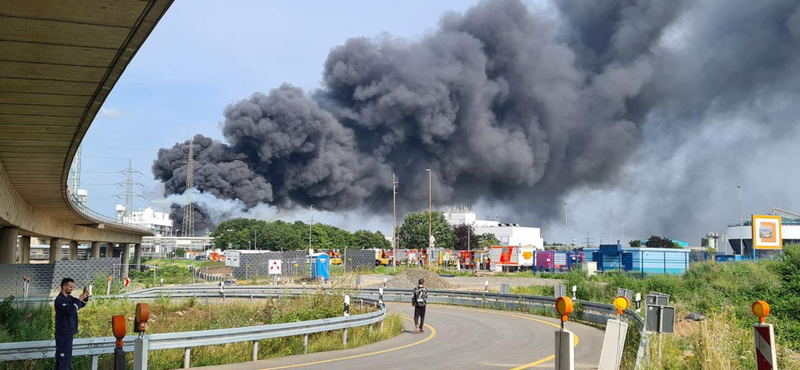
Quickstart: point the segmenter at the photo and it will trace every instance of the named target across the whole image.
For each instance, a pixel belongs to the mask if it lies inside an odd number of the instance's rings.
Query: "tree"
[[[474,227],[473,229],[471,225],[463,224],[453,226],[453,231],[455,235],[455,249],[460,250],[466,250],[469,248],[474,249],[478,249],[480,246],[479,236],[475,234]],[[469,243],[467,238],[468,234],[470,236]]]
[[[398,237],[399,243],[402,248],[428,248],[428,212],[411,213],[406,214],[403,222],[398,231]],[[455,245],[455,235],[444,217],[443,212],[432,212],[432,234],[435,239],[435,247],[440,248],[453,248]]]
[[[658,236],[651,236],[644,245],[648,248],[678,248],[676,244],[671,241],[670,239]]]
[[[704,237],[704,238],[701,239],[701,247],[708,247],[709,245],[709,239]]]
[[[214,247],[223,250],[230,248],[237,249],[247,248],[249,241],[253,240],[253,231],[264,225],[266,222],[253,219],[239,218],[225,221],[219,224],[215,230],[209,235],[214,238]]]
[[[351,240],[352,248],[361,249],[370,249],[374,248],[387,249],[391,247],[391,243],[385,239],[384,235],[379,231],[374,233],[366,230],[359,230],[353,233]]]
[[[492,233],[486,233],[479,236],[479,246],[482,248],[490,248],[494,246],[500,245],[500,242],[498,238]]]
[[[637,240],[633,240],[629,241],[629,246],[632,248],[640,248],[641,246],[641,240],[635,239]]]

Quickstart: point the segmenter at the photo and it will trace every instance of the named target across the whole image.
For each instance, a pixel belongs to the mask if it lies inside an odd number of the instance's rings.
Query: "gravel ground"
[[[388,280],[387,286],[391,288],[408,289],[412,289],[417,286],[419,279],[425,279],[425,286],[429,289],[453,289],[454,287],[443,278],[427,270],[407,270]]]
[[[492,277],[488,276],[484,277],[438,277],[448,284],[450,288],[443,288],[433,287],[426,283],[426,286],[430,289],[446,289],[467,290],[472,291],[479,290],[483,290],[485,282],[489,281],[490,291],[500,291],[501,284],[509,284],[513,287],[534,285],[547,286],[552,286],[557,285],[560,281],[556,279],[546,279],[531,277]],[[378,287],[382,286],[384,277],[390,281],[395,278],[401,276],[381,275],[362,275],[362,286],[369,287]],[[390,287],[405,288],[410,289],[414,287],[410,280],[406,280],[412,285],[395,286],[389,285]],[[430,280],[426,276],[426,282]]]

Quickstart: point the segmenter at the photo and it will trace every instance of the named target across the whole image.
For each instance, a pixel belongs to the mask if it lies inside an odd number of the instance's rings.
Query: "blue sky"
[[[158,182],[152,179],[151,165],[158,149],[187,139],[198,133],[220,139],[219,123],[225,106],[258,91],[267,91],[285,82],[307,89],[319,87],[323,62],[331,48],[341,44],[349,37],[378,36],[384,33],[405,38],[418,38],[435,27],[441,15],[448,11],[464,11],[477,1],[324,1],[179,1],[175,2],[132,61],[107,100],[83,141],[81,186],[89,191],[89,207],[105,214],[114,215],[114,205],[122,202],[112,197],[123,190],[113,184],[124,179],[115,172],[125,168],[130,158],[134,168],[144,174],[135,178],[145,186],[139,192],[151,199],[159,197]],[[363,225],[359,217],[343,215],[316,215],[325,221],[350,228]],[[390,232],[390,226],[379,222],[369,226]],[[147,206],[148,200],[136,199],[135,208]]]

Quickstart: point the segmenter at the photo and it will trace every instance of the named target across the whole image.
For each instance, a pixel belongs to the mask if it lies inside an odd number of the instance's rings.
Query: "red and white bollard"
[[[765,323],[765,318],[769,315],[770,311],[769,305],[764,301],[756,301],[751,307],[753,314],[759,318],[759,323],[754,325],[754,334],[755,354],[757,366],[757,370],[778,370],[777,361],[775,339],[773,325]]]

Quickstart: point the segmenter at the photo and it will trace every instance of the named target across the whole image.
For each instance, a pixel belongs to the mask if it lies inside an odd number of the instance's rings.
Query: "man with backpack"
[[[413,293],[412,304],[415,308],[414,312],[414,316],[415,328],[417,333],[423,333],[424,322],[427,302],[428,290],[424,286],[424,279],[419,279],[418,286],[414,289]]]

